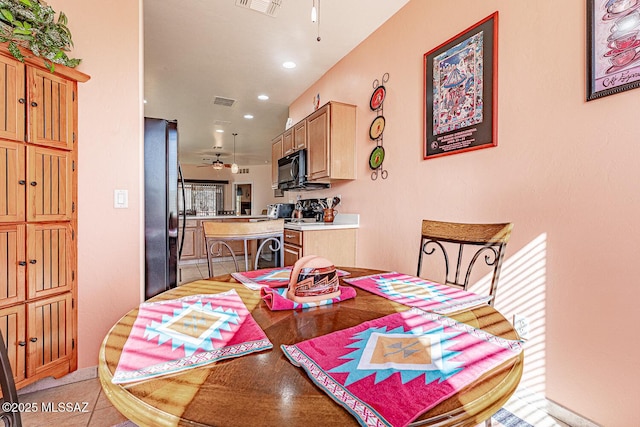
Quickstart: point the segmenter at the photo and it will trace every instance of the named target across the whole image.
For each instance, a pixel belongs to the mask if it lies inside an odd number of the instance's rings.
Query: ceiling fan
[[[220,153],[216,153],[216,160],[209,164],[209,163],[204,164],[197,167],[211,167],[216,170],[220,170],[224,168],[231,168],[232,166],[231,164],[227,164],[222,162],[220,159]]]

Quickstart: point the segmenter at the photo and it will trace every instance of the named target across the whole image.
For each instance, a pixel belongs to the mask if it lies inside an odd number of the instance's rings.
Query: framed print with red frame
[[[424,54],[424,137],[423,146],[424,160],[462,152],[497,146],[497,75],[498,11],[467,29],[430,51]]]

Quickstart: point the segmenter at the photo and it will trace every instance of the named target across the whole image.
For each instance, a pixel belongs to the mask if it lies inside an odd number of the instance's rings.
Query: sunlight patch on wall
[[[512,324],[514,315],[524,316],[528,320],[529,328],[529,336],[525,343],[525,360],[524,371],[520,386],[525,388],[530,392],[544,396],[545,392],[545,337],[546,315],[545,299],[546,295],[546,250],[547,236],[544,232],[514,254],[504,259],[494,305]],[[491,275],[487,275],[472,286],[470,290],[480,293],[488,293]]]

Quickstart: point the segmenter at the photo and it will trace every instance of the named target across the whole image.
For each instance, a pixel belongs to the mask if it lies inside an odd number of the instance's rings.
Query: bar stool
[[[257,269],[260,256],[263,249],[269,243],[268,249],[272,251],[279,251],[280,255],[279,260],[280,267],[284,266],[284,219],[276,219],[251,222],[232,221],[228,222],[216,221],[202,221],[203,231],[207,253],[209,276],[213,276],[213,263],[215,258],[219,258],[226,247],[234,261],[235,271],[239,272],[237,259],[234,252],[229,243],[235,241],[243,241],[243,251],[245,262],[245,271],[249,271],[248,246],[248,241],[261,240],[260,244],[256,245],[254,269]],[[219,252],[214,252],[216,245],[221,245]]]

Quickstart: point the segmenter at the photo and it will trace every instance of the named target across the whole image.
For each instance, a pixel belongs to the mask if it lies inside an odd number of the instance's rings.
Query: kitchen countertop
[[[210,214],[212,215],[187,215],[185,219],[268,219],[267,215],[216,215]]]
[[[304,231],[329,230],[359,228],[359,214],[354,214],[338,213],[335,218],[333,223],[316,222],[294,223],[285,223],[285,229]]]
[[[359,214],[338,213],[335,218],[333,223],[315,222],[293,223],[285,222],[285,229],[304,231],[346,229],[359,228]],[[187,215],[186,219],[199,220],[205,220],[209,219],[213,220],[230,219],[253,219],[257,220],[264,219],[270,219],[265,215]],[[183,220],[181,216],[179,220]]]

